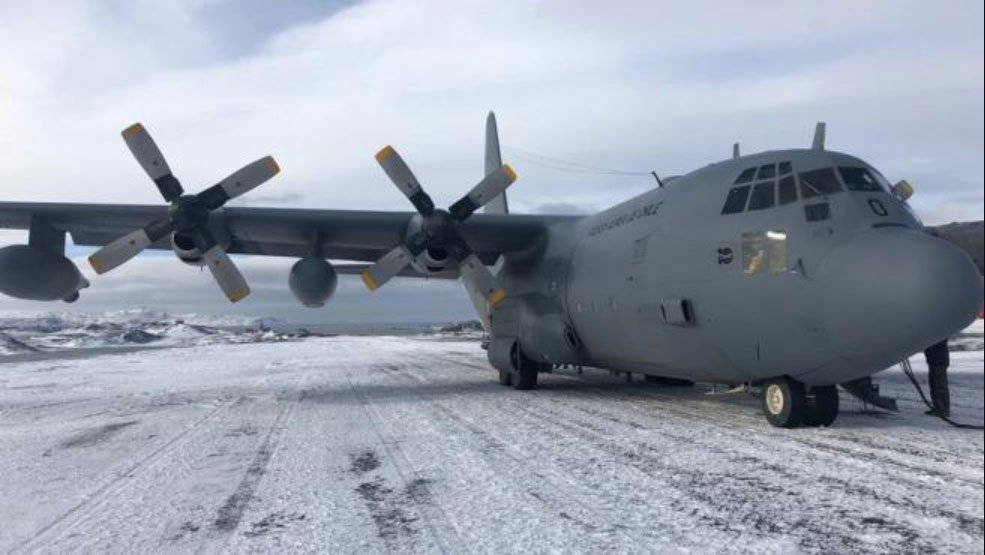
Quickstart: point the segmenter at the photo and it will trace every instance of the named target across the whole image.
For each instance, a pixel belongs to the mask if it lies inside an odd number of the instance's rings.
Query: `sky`
[[[927,224],[983,219],[984,5],[979,1],[756,2],[567,2],[491,1],[241,2],[225,0],[0,2],[0,200],[150,204],[162,201],[119,137],[120,130],[139,120],[151,131],[186,190],[200,190],[261,155],[274,154],[283,173],[234,203],[258,206],[398,210],[411,208],[372,159],[382,145],[395,145],[439,204],[450,204],[481,177],[484,117],[490,109],[497,113],[505,158],[521,176],[509,193],[513,211],[585,213],[601,210],[654,186],[650,178],[561,171],[538,164],[538,155],[629,172],[681,174],[730,156],[732,142],[741,142],[743,153],[809,145],[815,122],[827,121],[827,147],[867,159],[892,181],[905,178],[917,187],[912,203]],[[285,284],[292,260],[237,258],[255,293],[231,308],[206,273],[180,264],[167,253],[142,257],[105,276],[94,277],[82,261],[88,249],[71,248],[94,284],[72,309],[95,310],[135,307],[274,315],[299,321],[444,321],[471,317],[470,306],[459,283],[401,280],[369,295],[354,278],[343,277],[336,298],[322,309],[306,309],[294,304]],[[2,297],[0,310],[63,310],[67,305],[27,303]],[[25,241],[23,232],[0,232],[0,245]]]

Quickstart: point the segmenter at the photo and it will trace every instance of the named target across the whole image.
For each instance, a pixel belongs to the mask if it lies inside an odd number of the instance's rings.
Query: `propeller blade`
[[[490,307],[494,307],[505,298],[505,291],[499,286],[498,281],[489,270],[475,254],[472,253],[459,263],[459,267],[462,278],[470,288],[475,291],[483,297]]]
[[[420,214],[427,216],[433,212],[434,204],[432,200],[423,189],[418,181],[407,165],[393,147],[388,145],[376,153],[375,157],[377,161],[391,180],[412,203]]]
[[[206,208],[212,210],[223,206],[228,200],[238,197],[262,184],[276,175],[280,170],[279,166],[271,156],[266,156],[243,167],[211,187],[199,193],[198,197]]]
[[[500,195],[517,179],[517,175],[509,165],[502,165],[500,168],[486,176],[463,197],[449,208],[449,212],[460,222],[468,218],[476,210]]]
[[[103,274],[121,265],[136,256],[143,250],[156,241],[171,232],[170,222],[166,219],[159,219],[144,227],[133,231],[109,243],[88,257],[89,262],[97,274]]]
[[[460,274],[469,289],[484,298],[490,307],[496,306],[505,296],[505,292],[499,285],[497,280],[456,230],[446,244],[453,258],[458,261]]]
[[[383,285],[407,266],[413,260],[414,256],[407,246],[401,244],[390,251],[371,266],[359,275],[367,288],[372,291],[377,289]]]
[[[250,289],[245,279],[237,267],[222,247],[217,244],[203,253],[203,260],[207,265],[217,283],[230,301],[234,303],[250,294]]]
[[[122,131],[122,137],[133,155],[150,178],[154,181],[165,200],[169,203],[183,194],[183,189],[178,181],[173,175],[162,153],[146,129],[139,123],[135,123]]]

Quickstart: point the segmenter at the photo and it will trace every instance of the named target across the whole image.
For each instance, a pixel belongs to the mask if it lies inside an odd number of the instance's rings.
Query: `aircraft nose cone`
[[[874,371],[884,368],[963,329],[975,319],[982,303],[983,285],[981,276],[968,256],[952,244],[919,231],[893,228],[871,230],[835,248],[822,260],[816,276],[820,289],[825,291],[824,316],[831,348],[838,351],[834,355],[859,368],[853,369]]]

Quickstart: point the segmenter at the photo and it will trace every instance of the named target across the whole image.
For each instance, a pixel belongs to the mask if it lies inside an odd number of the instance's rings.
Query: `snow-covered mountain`
[[[283,327],[280,322],[264,319],[193,314],[173,315],[157,311],[135,310],[95,313],[51,313],[43,314],[17,313],[0,316],[0,356],[16,354],[73,349],[142,346],[183,346],[225,343],[243,343],[285,341],[308,335],[308,333],[274,331]]]

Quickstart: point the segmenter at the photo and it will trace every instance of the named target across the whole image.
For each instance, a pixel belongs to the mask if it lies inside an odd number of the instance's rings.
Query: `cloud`
[[[972,2],[829,2],[818,4],[775,2],[713,3],[567,2],[564,7],[532,2],[369,1],[360,3],[246,3],[206,0],[109,4],[80,0],[55,3],[0,3],[0,106],[0,166],[4,200],[146,203],[161,201],[119,138],[119,131],[137,119],[148,125],[187,190],[198,191],[259,156],[273,153],[284,172],[242,200],[243,204],[407,211],[410,207],[373,161],[372,154],[387,143],[399,149],[438,204],[449,205],[482,176],[483,117],[495,108],[503,142],[534,153],[601,167],[674,175],[729,156],[732,142],[740,140],[744,152],[808,145],[815,120],[828,121],[829,148],[855,153],[881,169],[892,180],[906,178],[919,187],[913,203],[930,223],[982,217],[981,204],[962,201],[983,189],[983,5]],[[511,205],[521,210],[607,207],[654,186],[649,177],[563,173],[519,158],[509,159],[521,177],[511,192]]]

